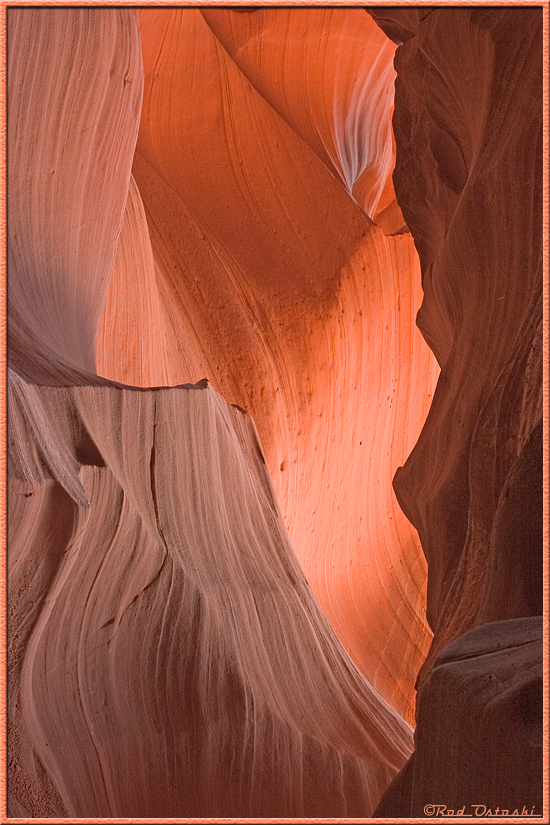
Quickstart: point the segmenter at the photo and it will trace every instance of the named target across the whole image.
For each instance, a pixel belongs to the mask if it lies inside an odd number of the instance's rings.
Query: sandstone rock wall
[[[481,718],[491,704],[498,722],[514,707],[517,737],[536,783],[538,655],[534,618],[541,613],[542,306],[540,84],[540,13],[532,9],[385,9],[373,14],[399,48],[388,40],[364,9],[170,9],[9,9],[9,722],[10,816],[55,816],[369,816],[413,749],[415,681],[423,660],[416,752],[381,804],[394,817],[417,809],[430,793],[436,731],[444,728],[447,745],[468,708],[457,700],[455,717],[443,720],[441,696],[468,690]],[[504,692],[476,695],[478,672],[503,676]],[[526,632],[526,650],[511,651],[510,634]],[[524,675],[506,682],[509,664]]]
[[[401,505],[419,532],[428,563],[428,620],[435,636],[418,680],[419,696],[414,755],[390,787],[377,811],[377,816],[425,816],[437,800],[455,811],[479,802],[487,809],[543,814],[542,772],[543,454],[543,336],[542,9],[438,9],[423,14],[415,10],[389,9],[371,11],[383,29],[398,43],[394,126],[397,149],[394,183],[397,197],[420,254],[424,296],[417,322],[442,367],[428,419],[411,455],[393,482]]]
[[[410,457],[394,479],[401,505],[418,530],[428,562],[428,619],[435,635],[425,670],[429,670],[434,655],[462,632],[489,621],[542,614],[542,382],[543,378],[542,109],[542,11],[535,9],[435,9],[413,27],[409,12],[385,9],[380,24],[405,42],[398,50],[394,127],[398,149],[394,179],[397,195],[421,258],[424,297],[417,321],[442,368],[426,424]]]

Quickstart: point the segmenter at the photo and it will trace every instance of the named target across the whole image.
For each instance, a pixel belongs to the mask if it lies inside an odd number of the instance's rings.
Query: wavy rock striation
[[[124,227],[98,339],[98,369],[102,375],[134,384],[177,384],[207,375],[224,398],[253,414],[293,546],[325,613],[355,661],[389,703],[412,722],[414,715],[414,681],[430,639],[423,616],[425,571],[418,540],[391,492],[391,475],[409,453],[425,419],[438,367],[414,325],[414,316],[421,302],[420,280],[411,236],[386,237],[357,205],[315,151],[312,118],[328,146],[327,109],[335,135],[351,116],[332,112],[337,94],[356,70],[367,74],[362,100],[377,79],[370,106],[374,110],[382,97],[379,129],[388,139],[390,109],[386,87],[393,77],[391,44],[380,51],[380,32],[371,53],[352,40],[352,68],[341,58],[349,29],[346,12],[294,10],[253,14],[181,10],[140,12],[146,88],[133,174],[143,202],[141,229]],[[237,66],[212,32],[251,19],[261,24],[254,37],[265,46],[259,68],[266,87],[242,74],[251,67],[243,57],[254,36],[240,33]],[[288,43],[284,98],[295,102],[289,115],[269,95],[282,42]],[[317,72],[315,36],[326,29],[324,86],[314,98],[309,90]],[[353,25],[362,20],[365,38],[377,30],[369,16],[352,10]],[[141,269],[123,264],[122,257],[143,247]],[[299,96],[312,107],[306,119],[296,123]],[[388,163],[373,156],[379,183],[388,175]],[[128,301],[138,271],[144,300]],[[136,355],[148,348],[156,355],[145,367]],[[304,49],[302,34],[313,29]],[[339,82],[332,74],[344,63]],[[366,73],[367,55],[374,67]]]
[[[405,511],[418,529],[429,566],[428,617],[435,635],[426,670],[437,652],[462,632],[488,621],[542,614],[542,266],[542,35],[540,10],[438,9],[421,21],[415,33],[397,52],[396,110],[394,120],[398,152],[394,178],[397,192],[420,255],[425,295],[418,323],[442,367],[431,410],[415,449],[395,479],[395,490]],[[453,50],[442,46],[453,39]],[[399,10],[392,17],[399,23]]]
[[[140,34],[136,12],[125,9],[9,10],[10,17],[10,358],[9,699],[10,815],[27,816],[367,816],[412,750],[412,730],[398,713],[411,714],[412,683],[429,639],[422,615],[424,570],[415,534],[395,508],[388,483],[393,467],[409,450],[429,400],[436,368],[411,323],[420,295],[408,291],[416,269],[410,237],[386,238],[304,140],[251,84],[196,10],[143,11]],[[269,465],[249,414],[226,403],[208,382],[184,384],[207,373],[228,400],[254,412]],[[378,442],[378,464],[369,469],[356,453],[361,440]],[[364,672],[358,670],[319,606],[311,585],[333,609],[330,618]],[[279,494],[300,550],[295,557],[276,501]],[[411,409],[404,433],[384,409],[403,410]],[[409,383],[398,387],[401,365],[412,358],[414,373]],[[388,172],[385,153],[372,186],[383,190]],[[145,98],[141,115],[142,48],[145,68]],[[201,107],[183,108],[190,91]],[[342,497],[341,514],[334,513],[334,496]],[[353,456],[351,473],[341,455]],[[39,151],[29,151],[36,134]]]
[[[393,85],[395,77],[393,62],[395,47],[361,9],[288,9],[259,9],[252,15],[242,15],[226,9],[203,9],[202,14],[219,41],[254,87],[302,138],[361,206],[372,219],[387,210],[395,199],[391,177],[395,160],[395,148],[392,136],[390,117],[393,106]],[[402,216],[395,226],[395,231],[403,226]]]
[[[541,804],[542,711],[540,621],[526,619],[542,615],[542,416],[543,359],[542,128],[542,13],[541,9],[496,9],[372,10],[381,27],[401,45],[396,54],[397,79],[394,125],[397,147],[394,181],[397,196],[421,258],[424,298],[417,322],[442,367],[428,418],[412,454],[395,476],[394,486],[401,505],[418,530],[428,563],[428,618],[435,637],[419,677],[420,698],[415,754],[378,809],[380,816],[423,815],[423,802],[447,799],[449,807],[477,802],[514,808]],[[538,621],[538,644],[496,656],[494,629],[501,647],[525,644]],[[450,660],[475,637],[478,662]],[[460,742],[451,756],[458,728],[472,744],[467,758]],[[501,688],[484,691],[486,681],[502,680]],[[434,764],[449,764],[446,777]],[[459,693],[471,698],[463,706]],[[518,770],[518,760],[529,767]]]
[[[9,303],[9,691],[10,813],[13,817],[369,816],[411,752],[415,678],[432,636],[425,615],[426,556],[428,563],[428,619],[435,638],[422,672],[415,755],[385,796],[381,811],[416,811],[442,783],[441,764],[429,762],[440,730],[447,745],[470,712],[499,726],[513,708],[513,734],[535,784],[539,743],[531,706],[538,696],[536,615],[540,613],[541,383],[542,357],[540,218],[540,14],[535,10],[379,9],[379,22],[402,46],[396,51],[363,9],[262,9],[246,15],[227,9],[26,9],[9,9]],[[470,780],[457,769],[451,789],[457,801]],[[503,690],[480,692],[476,684],[497,674]],[[392,138],[394,54],[398,70]]]
[[[10,103],[8,128],[9,172],[9,340],[10,366],[30,381],[53,383],[74,380],[76,373],[95,373],[95,335],[102,310],[128,192],[128,183],[139,122],[143,75],[137,19],[125,11],[94,15],[91,9],[40,9],[9,12],[8,31],[10,42],[8,65]]]
[[[410,729],[381,698],[353,665],[320,610],[288,542],[251,417],[226,403],[207,384],[151,391],[113,387],[35,388],[52,442],[79,449],[81,467],[67,468],[66,489],[81,484],[89,506],[78,505],[53,479],[38,484],[23,468],[34,466],[33,443],[14,440],[10,446],[12,515],[10,589],[12,658],[11,717],[15,761],[12,788],[20,809],[35,815],[114,816],[331,815],[359,815],[372,808],[410,749]],[[52,532],[52,508],[56,505],[57,527]]]

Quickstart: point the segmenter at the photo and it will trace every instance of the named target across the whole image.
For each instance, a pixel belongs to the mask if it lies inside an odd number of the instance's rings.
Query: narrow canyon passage
[[[501,596],[480,596],[473,612],[437,613],[447,578],[429,548],[442,536],[441,559],[450,547],[440,514],[446,481],[463,473],[466,435],[451,434],[445,460],[444,435],[454,422],[448,411],[465,379],[451,364],[471,342],[467,323],[459,343],[443,295],[452,230],[425,231],[429,223],[408,172],[416,160],[403,113],[394,113],[395,53],[406,27],[425,23],[410,12],[376,21],[365,9],[287,8],[240,11],[208,7],[139,9],[9,9],[9,158],[9,810],[11,816],[186,817],[369,817],[413,750],[416,677],[447,643],[482,622],[535,615],[519,591],[512,610],[492,608]],[[437,176],[423,158],[430,197],[445,219],[456,206],[443,191],[457,157],[437,132]],[[503,345],[486,353],[491,365],[468,391],[472,411],[512,350]],[[535,388],[520,401],[519,451],[532,442],[539,415]],[[520,369],[536,384],[537,352],[528,353],[538,281],[525,297],[525,357]],[[494,63],[488,22],[463,18],[462,44],[475,43]],[[442,435],[426,436],[427,415],[443,418]],[[404,80],[396,102],[415,109]],[[441,366],[455,393],[442,399]],[[438,465],[443,493],[426,474]],[[511,341],[514,313],[502,308]],[[432,251],[444,231],[443,253]]]

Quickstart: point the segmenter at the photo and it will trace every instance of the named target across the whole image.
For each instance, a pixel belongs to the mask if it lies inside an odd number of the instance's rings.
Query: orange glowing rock
[[[238,16],[232,11],[176,8],[140,11],[117,9],[10,10],[10,293],[10,814],[24,816],[368,816],[412,749],[414,681],[431,639],[424,615],[426,569],[418,538],[392,496],[391,477],[413,447],[429,407],[439,368],[413,322],[422,299],[417,256],[401,217],[390,179],[395,149],[391,129],[394,49],[364,10],[277,10]]]
[[[147,313],[119,330],[112,318],[124,317],[136,270],[131,267],[117,297],[119,270],[115,269],[102,326],[99,371],[110,378],[136,384],[179,383],[208,376],[225,399],[248,410],[254,417],[294,549],[326,614],[354,660],[390,704],[412,721],[414,717],[414,680],[430,639],[423,621],[424,563],[415,533],[398,508],[391,489],[391,478],[412,448],[426,415],[437,374],[436,363],[413,323],[422,298],[417,260],[410,236],[386,237],[354,202],[330,171],[242,74],[197,10],[149,10],[140,12],[145,72],[145,93],[134,175],[145,207],[164,319],[164,350],[160,346],[143,382],[141,362],[130,356],[154,331]],[[336,62],[349,25],[364,24],[382,80],[366,71],[368,51],[352,38],[341,82],[363,67],[365,89],[377,82],[372,108],[382,99],[379,128],[391,148],[389,116],[393,49],[362,9],[345,12],[296,10],[269,18],[260,36],[267,56],[256,71],[277,75],[269,60],[280,55],[279,43],[290,23],[299,28],[287,41],[295,45],[283,63],[291,79],[291,57],[297,64],[294,95],[314,105],[301,74],[319,31],[329,31],[327,50]],[[216,33],[224,19],[261,22],[265,12],[247,15],[205,10],[204,15]],[[344,127],[333,111],[335,91],[316,102],[330,111],[335,132]],[[143,271],[143,295],[149,295],[151,263]],[[300,47],[308,25],[312,32],[309,51]],[[326,122],[326,113],[315,111],[320,123]]]

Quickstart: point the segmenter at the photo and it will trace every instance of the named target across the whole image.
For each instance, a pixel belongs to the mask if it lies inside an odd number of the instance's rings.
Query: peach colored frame
[[[152,0],[140,3],[115,0],[67,0],[60,2],[53,0],[0,0],[0,57],[3,69],[0,75],[0,256],[1,265],[0,286],[0,432],[4,446],[6,434],[6,264],[6,138],[5,134],[6,76],[6,11],[11,6],[124,6],[128,7],[163,6],[312,6],[454,6],[533,6],[543,8],[544,90],[544,183],[544,218],[543,222],[544,264],[544,312],[543,323],[545,347],[543,383],[544,431],[543,461],[544,467],[544,593],[544,719],[543,732],[544,754],[544,805],[542,818],[461,817],[456,820],[462,823],[489,822],[548,822],[550,818],[549,797],[549,632],[549,511],[550,507],[549,452],[549,332],[549,211],[549,12],[550,0],[484,0],[480,2],[473,0],[445,0],[438,2],[431,0],[369,0],[334,0],[328,3],[321,0],[272,0],[262,3],[251,0],[188,0],[184,3],[167,0]],[[2,724],[0,731],[0,823],[38,823],[34,818],[7,817],[6,666],[6,514],[5,509],[6,471],[5,450],[0,447],[0,540],[3,551],[0,555],[0,709]],[[228,823],[252,823],[253,819],[172,818],[164,820],[147,818],[41,818],[42,823],[110,823],[208,823],[215,825]],[[253,822],[266,823],[327,823],[390,823],[389,819],[356,818],[352,820],[339,818],[263,818]],[[449,818],[400,818],[401,823],[423,823],[450,822]]]

